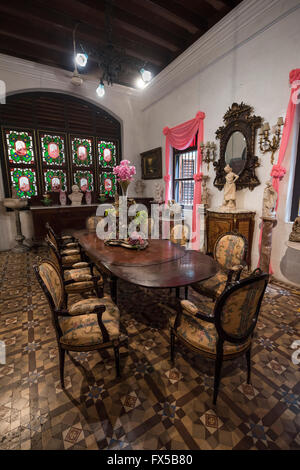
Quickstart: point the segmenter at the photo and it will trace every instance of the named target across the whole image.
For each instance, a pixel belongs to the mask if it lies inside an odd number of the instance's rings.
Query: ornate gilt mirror
[[[260,184],[255,172],[256,167],[259,166],[258,159],[254,154],[255,150],[256,131],[261,126],[262,118],[255,115],[251,116],[252,112],[252,107],[243,103],[240,104],[234,103],[225,114],[223,118],[225,125],[220,127],[216,132],[216,136],[220,141],[220,159],[214,163],[216,174],[214,184],[220,191],[225,183],[225,173],[224,168],[228,163],[234,172],[239,175],[236,185],[237,189],[248,188],[252,190]]]

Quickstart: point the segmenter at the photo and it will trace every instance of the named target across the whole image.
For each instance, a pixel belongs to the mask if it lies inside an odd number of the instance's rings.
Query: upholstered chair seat
[[[65,256],[62,256],[62,263],[63,267],[71,267],[76,263],[77,263],[81,261],[81,256],[78,252],[78,254],[69,255]]]
[[[175,340],[177,340],[195,352],[215,361],[215,370],[213,403],[216,404],[220,381],[222,364],[223,360],[233,359],[241,355],[246,354],[248,370],[247,383],[250,383],[251,369],[251,347],[253,335],[269,276],[257,269],[247,278],[240,281],[232,282],[218,298],[215,303],[202,302],[197,306],[185,299],[176,304],[176,312],[170,316],[169,322],[170,326],[171,362],[174,363]]]
[[[64,271],[64,280],[69,281],[71,280],[75,282],[70,284],[65,285],[65,289],[68,294],[81,292],[87,290],[92,290],[94,287],[93,275],[98,278],[97,283],[98,287],[103,287],[103,279],[101,275],[98,270],[94,266],[92,269],[93,276],[92,276],[90,267],[82,268],[76,268]]]
[[[206,280],[192,284],[191,287],[199,293],[215,300],[219,297],[227,286],[234,280],[239,280],[242,271],[246,264],[245,260],[247,253],[247,242],[244,236],[238,233],[230,232],[220,236],[216,243],[214,251],[214,257],[219,264],[220,268],[216,275]]]
[[[119,310],[110,297],[106,296],[101,298],[97,297],[91,297],[78,301],[67,308],[66,296],[64,282],[70,282],[63,280],[61,269],[53,262],[49,260],[43,260],[33,267],[38,280],[48,300],[52,315],[53,325],[55,329],[58,344],[60,368],[60,377],[62,389],[64,386],[64,373],[65,351],[89,351],[112,348],[114,351],[117,377],[120,376],[119,358],[120,336],[120,328],[119,324],[120,316]]]
[[[102,321],[106,328],[109,335],[110,340],[118,339],[120,333],[119,328],[119,320],[120,316],[118,307],[113,302],[110,297],[104,297],[100,299],[94,298],[85,299],[74,304],[69,309],[70,316],[58,319],[63,336],[59,339],[61,343],[71,346],[92,346],[99,345],[104,342],[102,332],[98,322],[97,315],[89,312],[94,311],[95,307],[103,305],[105,306],[105,310],[102,316]]]
[[[181,224],[177,224],[172,228],[170,236],[170,239],[172,243],[181,245],[182,246],[186,245],[189,240],[189,230],[187,226]]]
[[[203,310],[202,312],[201,303],[198,309],[191,301],[188,306],[184,304],[186,300],[181,301],[183,312],[180,324],[177,329],[177,335],[184,339],[188,343],[199,350],[212,355],[212,356],[216,354],[216,347],[218,336],[214,323],[209,322],[196,317],[195,315],[199,312],[206,316],[209,314],[208,309]],[[225,341],[224,343],[223,352],[225,356],[234,354],[246,350],[249,346],[251,339],[250,337],[243,345],[236,345]],[[170,316],[170,327],[173,328],[175,323],[176,315]],[[213,309],[214,305],[212,305],[211,311],[209,316],[213,316]]]

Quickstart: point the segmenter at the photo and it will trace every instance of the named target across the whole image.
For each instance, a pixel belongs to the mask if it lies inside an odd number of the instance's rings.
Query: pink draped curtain
[[[184,150],[190,146],[197,132],[198,132],[197,147],[197,158],[196,173],[194,176],[195,183],[194,190],[192,229],[195,234],[196,229],[197,211],[197,204],[201,204],[201,185],[203,174],[201,173],[202,161],[202,154],[200,144],[203,140],[204,136],[204,122],[205,114],[199,111],[194,119],[188,121],[172,128],[165,127],[162,132],[166,137],[165,162],[166,173],[164,177],[165,185],[165,204],[167,204],[169,197],[171,175],[170,177],[170,149],[173,147],[179,150]]]
[[[291,87],[291,92],[286,115],[281,142],[277,164],[273,165],[271,172],[272,184],[278,195],[276,206],[276,211],[279,203],[279,192],[280,182],[286,173],[286,169],[282,166],[283,160],[284,160],[292,129],[293,129],[296,106],[299,101],[298,95],[300,90],[300,69],[295,69],[290,72],[289,76]],[[262,236],[262,226],[261,229],[259,243],[259,253],[260,251]],[[271,264],[269,270],[271,275],[273,273],[272,269]],[[260,259],[258,265],[260,265]]]

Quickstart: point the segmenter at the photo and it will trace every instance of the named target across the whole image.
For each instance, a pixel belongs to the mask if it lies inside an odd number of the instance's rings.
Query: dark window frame
[[[176,161],[178,156],[184,155],[188,153],[195,152],[196,152],[194,163],[194,171],[193,175],[195,174],[197,169],[196,167],[197,163],[197,144],[195,144],[183,150],[173,149],[173,159],[172,180],[172,199],[176,201],[174,202],[181,203],[175,199],[176,182],[185,181],[192,181],[193,183],[194,179],[193,176],[191,178],[176,178]],[[193,207],[193,204],[180,204],[182,205],[184,209],[190,209],[190,211]]]

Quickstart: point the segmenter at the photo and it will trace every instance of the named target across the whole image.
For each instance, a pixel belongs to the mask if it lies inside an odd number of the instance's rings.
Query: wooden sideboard
[[[30,208],[32,215],[34,231],[34,241],[39,242],[43,241],[46,235],[46,230],[45,226],[47,221],[59,236],[63,232],[67,232],[75,229],[80,230],[86,228],[86,219],[91,216],[96,215],[98,204],[92,204],[90,205],[73,206],[69,205],[64,206],[58,205],[54,205],[49,207],[41,206],[34,206]]]
[[[207,248],[207,254],[213,254],[215,244],[219,236],[227,232],[234,231],[238,232],[245,236],[248,242],[248,249],[247,264],[249,269],[251,269],[251,255],[255,218],[255,212],[244,210],[237,210],[234,212],[221,212],[217,209],[207,209],[206,218]]]

